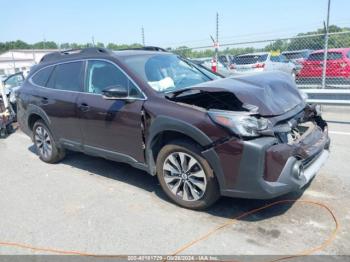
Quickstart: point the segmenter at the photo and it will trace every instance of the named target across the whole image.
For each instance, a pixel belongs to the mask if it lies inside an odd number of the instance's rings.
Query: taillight
[[[251,67],[256,68],[264,68],[265,67],[265,63],[257,63],[259,64],[255,64]]]

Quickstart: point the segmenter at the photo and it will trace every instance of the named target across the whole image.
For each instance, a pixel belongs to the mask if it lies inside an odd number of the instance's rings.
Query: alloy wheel
[[[40,126],[38,126],[35,131],[35,136],[34,136],[36,147],[38,148],[39,152],[40,155],[46,159],[50,158],[52,154],[52,147],[51,140],[50,136],[48,132],[44,127]]]
[[[172,152],[165,160],[163,166],[163,175],[165,182],[167,186],[173,194],[181,198],[185,201],[196,201],[202,198],[206,190],[207,182],[205,173],[200,163],[192,156],[186,153],[182,152]]]

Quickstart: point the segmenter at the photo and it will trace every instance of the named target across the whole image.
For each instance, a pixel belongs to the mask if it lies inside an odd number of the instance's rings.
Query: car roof
[[[329,51],[327,52],[339,52],[344,53],[348,51],[350,51],[350,48],[332,48],[327,50]],[[322,48],[321,50],[317,50],[313,52],[312,53],[312,54],[319,53],[324,53],[324,51]]]
[[[307,49],[302,49],[300,50],[294,50],[290,51],[286,50],[288,51],[283,51],[282,54],[290,54],[304,52],[309,52],[313,50]]]
[[[267,55],[270,53],[268,52],[256,52],[252,53],[243,54],[236,56],[237,57],[245,56],[260,55]]]
[[[94,47],[92,48],[77,49],[65,50],[51,53],[47,54],[41,59],[40,64],[45,63],[53,63],[58,62],[63,60],[68,61],[72,59],[83,59],[87,57],[98,57],[100,56],[105,58],[106,56],[117,57],[115,58],[122,57],[138,55],[155,55],[155,54],[159,55],[170,54],[164,50],[152,50],[140,48],[117,51],[113,51],[108,49],[102,48]]]
[[[161,51],[153,51],[145,50],[131,49],[129,50],[125,50],[113,51],[114,55],[118,57],[136,56],[139,55],[167,55],[172,54],[172,53]]]

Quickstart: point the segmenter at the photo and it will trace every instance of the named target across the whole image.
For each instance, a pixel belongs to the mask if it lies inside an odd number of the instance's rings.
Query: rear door
[[[87,63],[85,81],[85,92],[80,95],[78,101],[78,114],[80,118],[79,123],[83,134],[84,146],[84,150],[88,153],[118,160],[128,159],[133,162],[144,162],[143,144],[141,122],[141,112],[145,97],[135,84],[118,66],[111,62],[103,60],[89,60]],[[102,91],[106,88],[119,85],[129,88],[129,96],[125,99],[110,100],[103,98]]]
[[[43,109],[50,120],[49,127],[57,139],[70,145],[79,146],[82,140],[81,132],[77,124],[77,111],[76,104],[79,92],[83,91],[82,79],[84,66],[84,62],[79,61],[75,62],[70,62],[48,67],[37,72],[31,79],[32,83],[38,87],[36,90],[34,100],[36,105]]]
[[[322,52],[316,52],[318,53],[313,53],[309,56],[307,60],[304,61],[302,70],[300,75],[304,77],[318,77],[318,78],[322,76],[323,61],[324,57],[324,53]]]

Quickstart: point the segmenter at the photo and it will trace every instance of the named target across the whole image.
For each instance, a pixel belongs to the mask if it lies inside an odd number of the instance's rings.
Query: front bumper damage
[[[294,191],[307,185],[315,176],[326,161],[329,155],[329,150],[330,140],[328,136],[328,129],[326,125],[321,127],[315,124],[317,128],[295,142],[289,144],[283,143],[276,137],[262,137],[246,141],[233,138],[228,141],[213,148],[218,156],[223,170],[223,178],[219,181],[221,189],[221,194],[226,196],[259,199],[269,199]],[[202,153],[206,155],[208,151]]]

